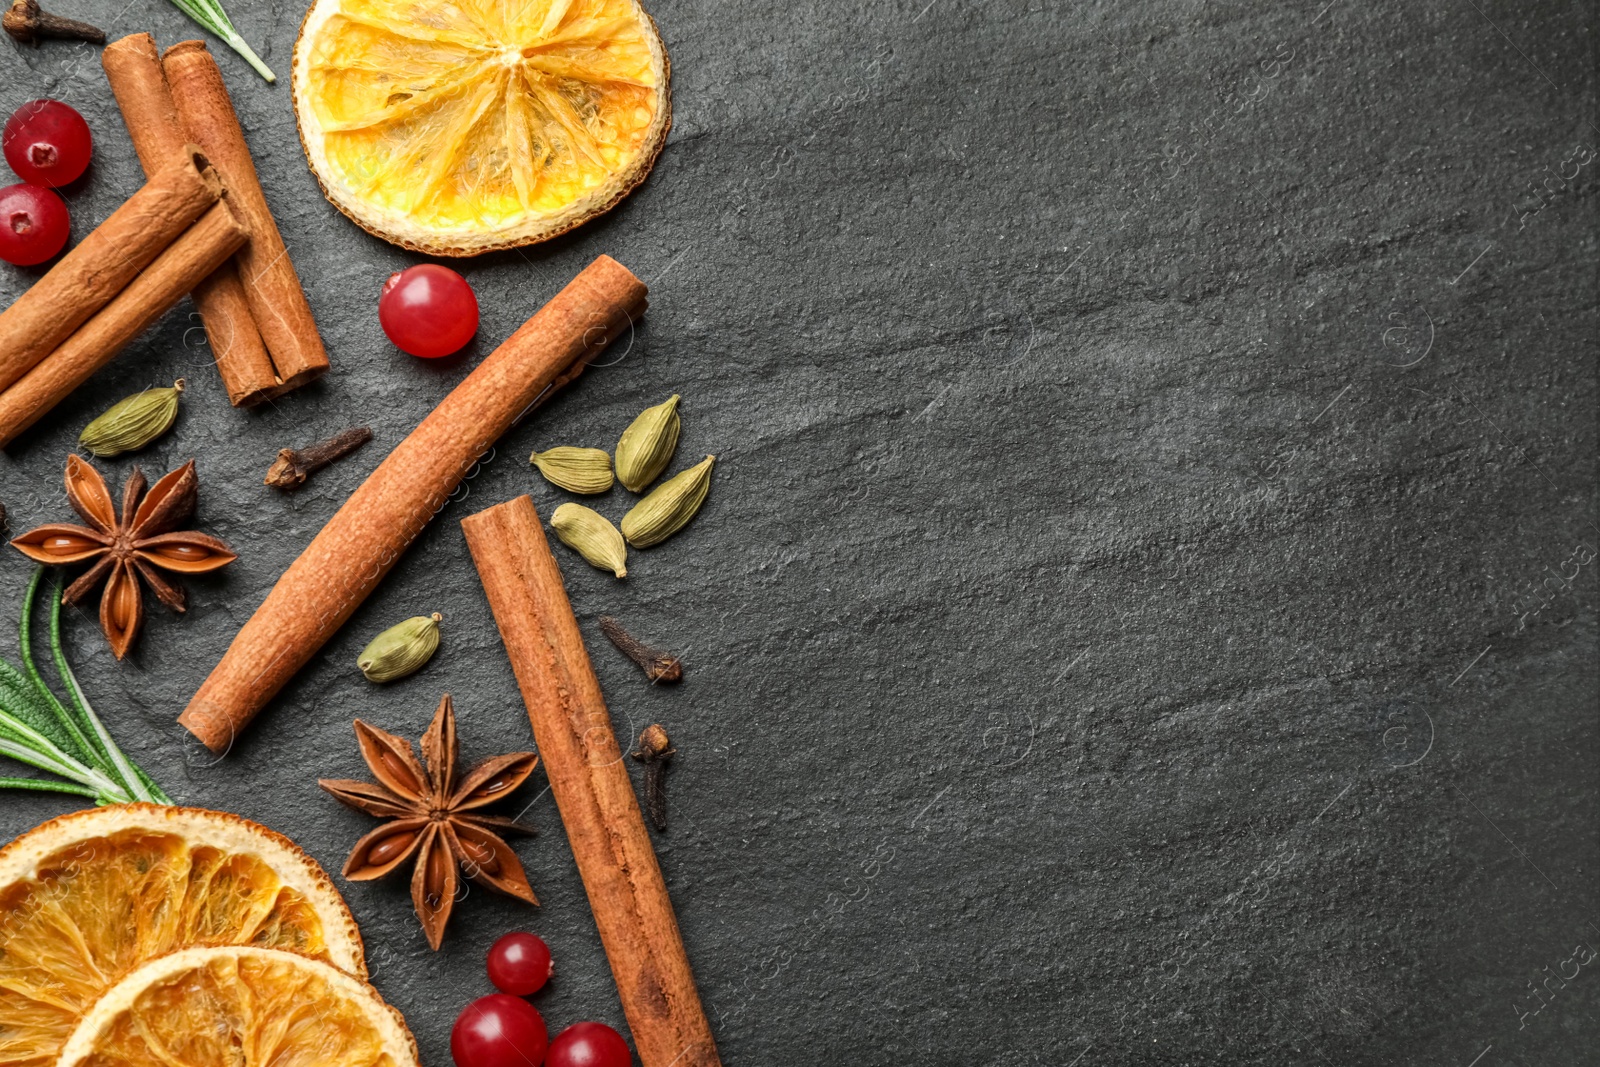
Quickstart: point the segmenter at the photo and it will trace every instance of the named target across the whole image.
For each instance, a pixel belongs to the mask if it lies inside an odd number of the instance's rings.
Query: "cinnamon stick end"
[[[183,727],[212,753],[221,756],[231,748],[235,733],[225,712],[210,705],[209,701],[198,694],[177,720]]]
[[[325,365],[309,367],[285,379],[268,391],[262,399],[272,399],[296,390],[322,377],[330,367]]]
[[[256,407],[265,402],[276,397],[278,385],[276,383],[271,386],[252,388],[247,389],[236,394],[230,393],[229,400],[233,407],[249,409]]]
[[[208,191],[212,193],[215,199],[221,199],[227,191],[222,176],[211,163],[199,145],[190,142],[183,145],[180,156],[167,166],[172,167],[194,168]]]
[[[105,47],[102,56],[109,54],[114,55],[119,52],[126,51],[147,51],[153,54],[157,51],[154,36],[147,32],[131,34],[112,42]]]
[[[163,61],[176,55],[180,56],[191,52],[208,52],[206,41],[199,39],[190,39],[175,43],[167,48],[165,52],[161,54]]]
[[[631,282],[638,285],[642,291],[641,296],[648,292],[648,286],[626,267],[609,255],[602,253],[596,259],[590,267],[599,266],[605,271],[612,274],[618,279],[625,283]]]

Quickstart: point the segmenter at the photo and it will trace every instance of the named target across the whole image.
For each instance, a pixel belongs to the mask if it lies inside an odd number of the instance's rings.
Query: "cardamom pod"
[[[179,405],[179,397],[185,389],[185,380],[180,378],[169,388],[154,388],[126,397],[90,423],[80,434],[79,444],[97,457],[107,458],[144,448],[166,433],[175,422]]]
[[[534,452],[529,458],[548,482],[574,493],[595,494],[606,492],[615,484],[610,456],[603,449],[559,446],[540,452]]]
[[[707,495],[715,457],[708,455],[700,464],[681,472],[659,485],[634,506],[622,520],[621,530],[628,543],[642,549],[658,544],[682,529],[700,509]]]
[[[666,401],[642,412],[621,435],[615,453],[616,476],[630,492],[641,492],[660,475],[670,461],[678,440],[681,424],[677,409],[679,395],[675,394]]]
[[[358,658],[357,665],[367,680],[377,683],[387,683],[410,675],[423,667],[432,657],[439,645],[439,626],[443,615],[435,613],[430,616],[418,616],[405,620],[382,632],[369,643]]]
[[[588,562],[599,569],[611,571],[618,579],[626,576],[626,546],[622,536],[611,522],[594,510],[579,504],[569,502],[559,506],[551,515],[551,525],[560,540],[575,550]]]

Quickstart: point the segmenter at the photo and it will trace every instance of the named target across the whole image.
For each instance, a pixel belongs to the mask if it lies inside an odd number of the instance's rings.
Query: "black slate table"
[[[528,452],[559,443],[608,446],[637,411],[677,391],[685,398],[678,466],[711,451],[720,457],[709,505],[687,533],[635,559],[621,584],[561,551],[570,591],[624,740],[660,720],[679,746],[660,856],[726,1063],[742,1065],[1585,1064],[1600,1037],[1600,974],[1576,963],[1597,947],[1597,574],[1596,473],[1596,171],[1596,11],[1569,3],[911,2],[652,5],[673,58],[676,127],[652,178],[611,215],[549,245],[460,263],[484,306],[480,337],[463,357],[430,365],[396,352],[375,319],[379,285],[416,258],[363,234],[325,203],[303,161],[286,84],[269,86],[213,41],[336,367],[326,381],[256,413],[229,409],[190,306],[172,313],[0,458],[0,491],[15,531],[63,516],[61,465],[86,420],[131,390],[189,378],[178,429],[137,461],[155,473],[198,457],[201,523],[242,554],[221,576],[193,582],[186,618],[155,608],[135,655],[115,663],[88,611],[69,618],[70,653],[115,734],[181,801],[233,810],[291,835],[333,870],[370,821],[320,792],[315,778],[360,776],[352,718],[417,737],[444,691],[455,695],[467,758],[528,746],[527,722],[457,520],[523,492],[546,513],[564,498],[527,466]],[[652,309],[632,341],[502,442],[363,608],[221,763],[202,758],[172,721],[275,579],[362,478],[480,358],[599,252],[613,254],[650,284]],[[556,810],[539,774],[521,802],[543,833],[519,848],[544,907],[472,892],[440,953],[428,951],[401,883],[346,885],[383,994],[406,1013],[429,1063],[447,1063],[449,1024],[481,992],[485,948],[510,928],[538,931],[556,952],[558,977],[536,1001],[552,1026],[621,1013]],[[78,236],[139,184],[139,169],[91,47],[0,48],[0,110],[52,95],[83,111],[98,143],[92,173],[68,195]],[[379,690],[353,664],[370,636],[404,616],[443,612],[443,650],[421,675]],[[275,451],[369,422],[377,442],[289,497],[260,484]],[[652,688],[597,635],[603,612],[685,656],[683,686]],[[196,32],[168,3],[56,1],[55,9],[171,43]],[[286,76],[301,5],[230,0],[237,27]],[[0,837],[75,806],[68,798],[4,796]],[[0,615],[10,620],[32,566],[0,559]],[[4,269],[0,298],[15,298],[30,276]],[[598,506],[618,517],[628,501],[620,486]],[[133,460],[101,464],[119,484]]]

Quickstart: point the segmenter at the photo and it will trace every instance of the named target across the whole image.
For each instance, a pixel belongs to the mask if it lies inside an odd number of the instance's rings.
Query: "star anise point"
[[[59,523],[42,525],[12,540],[11,544],[29,558],[47,565],[92,565],[63,591],[63,603],[76,605],[104,584],[99,610],[101,625],[117,659],[124,658],[137,637],[144,617],[141,579],[168,608],[182,613],[186,607],[182,589],[159,572],[199,574],[218,570],[238,558],[224,542],[205,534],[178,529],[193,513],[199,488],[193,460],[162,477],[152,488],[136,466],[125,483],[120,516],[102,474],[80,456],[68,457],[64,481],[69,504],[86,525]]]
[[[439,949],[463,874],[472,881],[533,904],[539,903],[516,855],[500,834],[531,829],[503,817],[479,814],[477,809],[510,794],[525,781],[539,763],[534,752],[514,753],[484,761],[463,777],[456,774],[458,747],[453,701],[446,693],[421,743],[423,758],[419,761],[410,742],[357,719],[354,725],[361,751],[377,783],[324,779],[318,784],[344,804],[386,821],[357,842],[344,866],[345,877],[358,882],[382,877],[413,861],[411,888],[414,906],[430,945]]]

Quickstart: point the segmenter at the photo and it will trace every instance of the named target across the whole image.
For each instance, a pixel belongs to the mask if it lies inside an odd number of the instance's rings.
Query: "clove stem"
[[[97,44],[105,43],[105,33],[92,24],[44,12],[37,0],[13,0],[9,9],[0,19],[0,23],[8,34],[21,43],[37,46],[41,39],[52,38],[88,41]]]
[[[651,683],[676,683],[682,679],[683,669],[681,661],[673,655],[644,644],[630,634],[612,616],[600,616],[599,623],[601,630],[613,644],[644,671]]]
[[[369,427],[358,427],[340,433],[331,438],[299,450],[285,448],[280,451],[277,458],[264,479],[265,484],[281,490],[292,491],[302,487],[311,475],[338,460],[353,453],[372,440],[373,434]]]
[[[659,832],[667,830],[667,813],[665,793],[665,776],[667,760],[676,753],[664,728],[659,724],[651,724],[640,734],[640,748],[632,753],[632,757],[645,765],[645,783],[646,811],[654,828]]]

